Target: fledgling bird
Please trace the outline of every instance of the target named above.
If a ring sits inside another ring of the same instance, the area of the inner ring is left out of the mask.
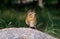
[[[25,21],[27,25],[31,28],[36,29],[37,20],[36,19],[36,14],[34,10],[30,10],[27,12],[27,16]]]

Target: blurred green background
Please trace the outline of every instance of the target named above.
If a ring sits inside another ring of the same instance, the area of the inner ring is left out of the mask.
[[[26,14],[27,16],[27,11],[32,7],[33,9],[33,6],[35,10],[37,14],[36,13],[37,19],[37,29],[43,32],[48,33],[56,37],[60,38],[60,0],[43,0],[44,6],[44,8],[40,8],[37,3],[36,1],[32,3],[26,4],[21,3],[21,4],[17,2],[19,0],[0,0],[0,29],[5,28],[16,27],[20,28],[18,27],[28,27],[25,22]]]

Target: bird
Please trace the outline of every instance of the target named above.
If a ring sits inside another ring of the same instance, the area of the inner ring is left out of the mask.
[[[28,9],[26,20],[25,21],[27,25],[31,28],[36,29],[37,19],[36,18],[36,14],[34,10],[30,9],[29,11]]]

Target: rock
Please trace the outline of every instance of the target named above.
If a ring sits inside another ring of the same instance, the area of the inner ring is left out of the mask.
[[[7,28],[3,29],[0,29],[0,39],[58,39],[56,38],[55,38],[47,34],[42,32],[35,29],[25,28]]]

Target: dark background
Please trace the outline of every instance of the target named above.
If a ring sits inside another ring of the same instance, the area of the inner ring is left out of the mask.
[[[37,3],[37,1],[31,2],[33,3],[29,3],[23,4],[22,2],[20,3],[16,2],[19,0],[0,0],[0,29],[4,28],[17,27],[28,27],[25,22],[26,14],[27,16],[27,11],[32,8],[34,8],[37,14],[37,29],[43,32],[48,33],[56,37],[60,37],[60,0],[43,0],[44,6],[44,8],[39,7]],[[41,24],[41,25],[40,26],[40,24]]]

